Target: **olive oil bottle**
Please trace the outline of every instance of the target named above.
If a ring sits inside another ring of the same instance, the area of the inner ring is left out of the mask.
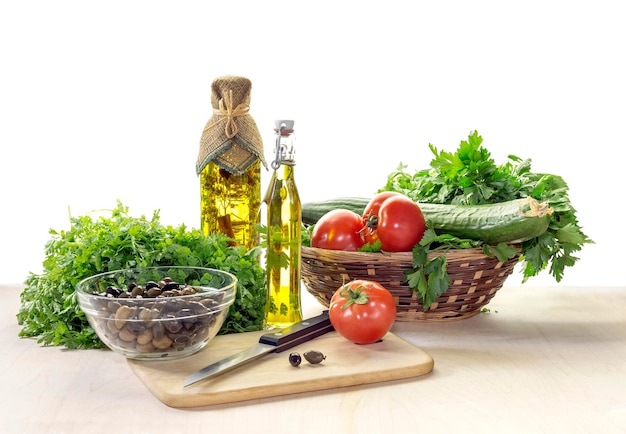
[[[264,324],[265,330],[284,328],[302,320],[300,277],[301,255],[301,203],[294,176],[295,158],[293,120],[278,120],[275,129],[276,135],[275,158],[271,165],[273,170],[266,196],[264,200],[267,206],[267,250],[266,254],[268,287]]]
[[[202,232],[206,235],[223,233],[232,238],[232,244],[244,245],[248,249],[258,246],[260,241],[256,226],[260,221],[261,193],[261,164],[265,165],[262,140],[255,122],[249,113],[251,82],[247,78],[238,76],[223,76],[215,79],[212,84],[211,101],[213,112],[202,133],[196,168],[196,172],[200,179],[200,220]]]

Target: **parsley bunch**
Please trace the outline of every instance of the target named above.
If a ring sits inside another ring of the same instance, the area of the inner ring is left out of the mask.
[[[547,202],[554,209],[547,231],[539,237],[523,242],[520,260],[523,265],[523,283],[547,268],[557,282],[561,281],[565,268],[573,266],[578,259],[574,254],[593,241],[583,232],[568,196],[568,185],[559,175],[532,173],[530,160],[511,155],[503,164],[496,164],[490,153],[482,144],[482,137],[474,130],[459,146],[455,152],[440,151],[430,143],[429,147],[434,156],[429,168],[411,174],[406,171],[407,166],[401,163],[388,177],[386,185],[378,191],[395,191],[405,194],[416,202],[467,205],[498,203],[530,196],[540,202]],[[407,276],[409,283],[422,297],[425,310],[449,285],[449,279],[445,271],[446,263],[444,254],[428,261],[428,251],[482,246],[486,254],[506,261],[515,253],[505,245],[489,246],[460,239],[428,229],[423,239],[413,250],[414,268]]]
[[[20,296],[21,306],[17,315],[18,323],[23,327],[19,333],[20,337],[36,337],[39,343],[46,345],[64,346],[71,349],[103,348],[104,344],[98,338],[78,304],[74,286],[82,279],[100,273],[124,268],[181,265],[215,268],[235,274],[238,278],[237,295],[219,334],[261,330],[266,296],[265,271],[259,263],[260,249],[247,250],[242,246],[230,246],[228,237],[221,235],[204,236],[199,229],[188,230],[183,224],[177,227],[165,226],[160,223],[159,211],[155,211],[151,219],[130,217],[127,209],[119,201],[110,218],[86,216],[71,218],[71,228],[66,231],[49,230],[53,238],[46,243],[42,274],[30,273],[25,282],[26,286]]]

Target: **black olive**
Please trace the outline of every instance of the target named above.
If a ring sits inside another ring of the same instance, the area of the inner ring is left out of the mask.
[[[127,329],[132,333],[136,335],[140,334],[146,330],[146,325],[143,323],[135,321],[128,321],[126,324]]]
[[[147,281],[144,286],[146,290],[147,290],[154,287],[159,287],[159,285],[154,281]]]
[[[112,286],[108,286],[106,290],[106,294],[107,294],[114,297],[119,297],[122,291],[119,289]]]
[[[303,353],[305,354],[304,355],[304,356],[307,361],[312,364],[318,364],[322,362],[326,357],[322,352],[314,350]]]
[[[302,359],[299,353],[295,352],[293,352],[289,354],[289,361],[292,366],[296,367],[300,365],[302,360]]]
[[[164,290],[162,291],[169,291],[177,289],[179,289],[180,285],[181,284],[172,281],[165,283],[165,284],[162,289]]]

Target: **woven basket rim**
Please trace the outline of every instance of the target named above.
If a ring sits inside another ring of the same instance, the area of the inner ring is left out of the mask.
[[[302,246],[302,252],[307,254],[307,256],[314,256],[328,258],[341,261],[348,261],[367,262],[372,261],[379,262],[386,259],[392,262],[403,262],[412,261],[413,257],[413,252],[366,252],[352,251],[334,250]],[[478,257],[485,257],[486,255],[482,248],[478,247],[453,249],[452,248],[445,250],[437,250],[429,252],[429,258],[435,257],[445,253],[449,260],[462,261],[475,259]],[[513,245],[519,250],[517,245]]]

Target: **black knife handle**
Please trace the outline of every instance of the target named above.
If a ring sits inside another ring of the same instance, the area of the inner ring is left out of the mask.
[[[275,352],[281,352],[333,330],[333,327],[330,321],[327,309],[321,315],[311,318],[302,321],[284,329],[262,335],[259,340],[260,343],[275,346],[276,348]]]

